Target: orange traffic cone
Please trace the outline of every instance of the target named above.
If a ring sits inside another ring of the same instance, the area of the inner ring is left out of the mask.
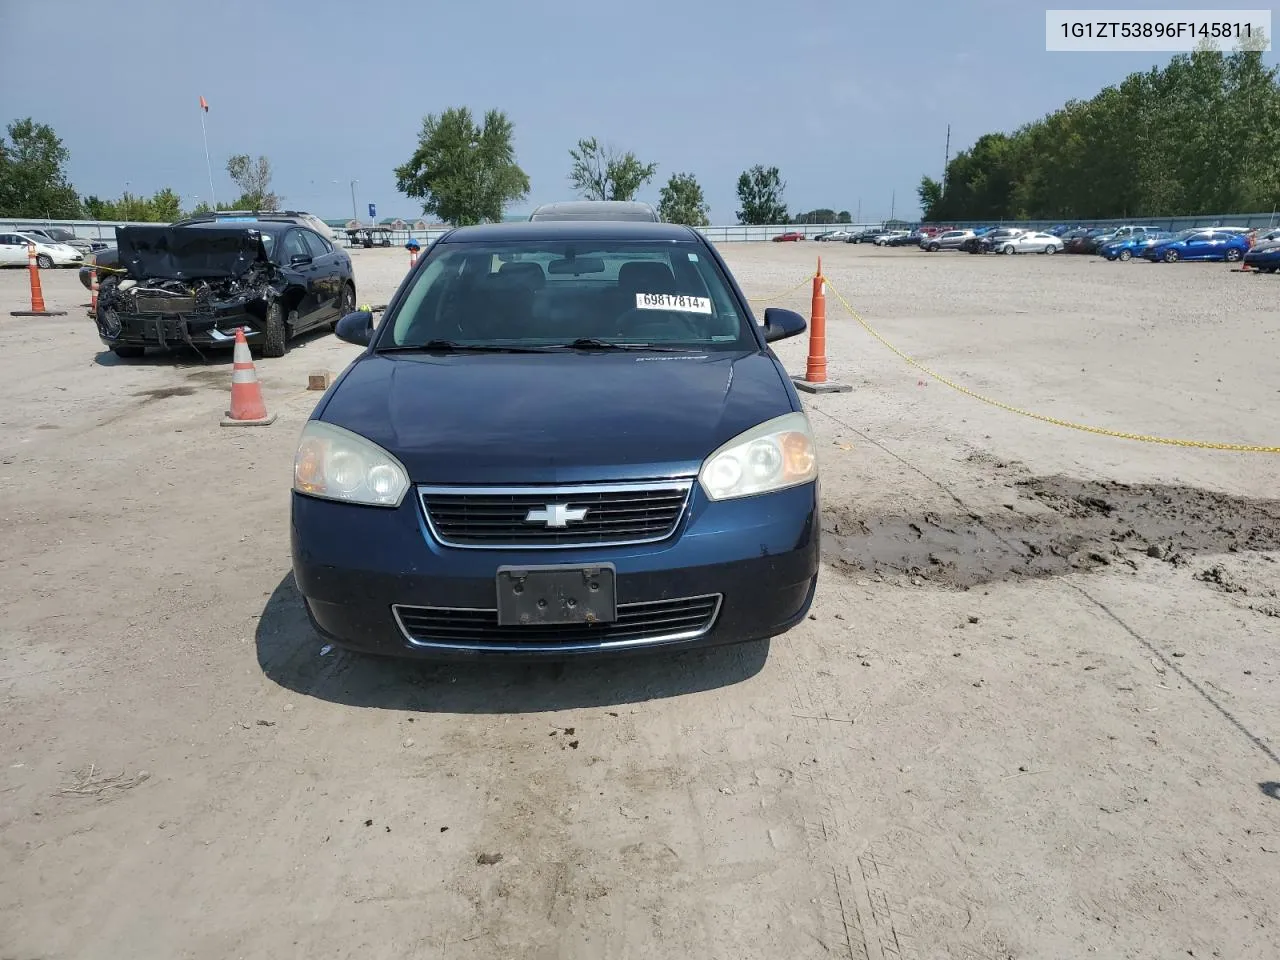
[[[825,281],[821,272],[821,260],[819,256],[817,270],[814,277],[809,330],[810,346],[805,376],[792,378],[794,385],[800,390],[811,393],[850,392],[852,388],[847,385],[828,382],[826,374],[825,329]]]
[[[35,244],[28,244],[28,260],[30,283],[30,292],[31,306],[30,310],[16,311],[11,311],[11,316],[60,316],[65,315],[67,311],[57,310],[48,310],[44,304]]]
[[[230,408],[221,422],[223,426],[241,425],[245,426],[268,425],[275,421],[276,414],[268,414],[243,328],[237,327],[233,358],[233,367]]]

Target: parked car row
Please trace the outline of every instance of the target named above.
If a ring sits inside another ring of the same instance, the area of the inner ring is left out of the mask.
[[[865,230],[846,238],[846,242],[869,242],[885,247],[912,246],[931,253],[953,250],[972,254],[995,253],[1008,255],[1026,253],[1050,255],[1063,252],[1099,255],[1110,261],[1128,261],[1138,256],[1151,262],[1206,261],[1244,262],[1266,272],[1280,271],[1280,229],[1261,231],[1231,226],[1197,227],[1175,232],[1147,225],[1129,225],[1109,228],[1057,227],[1047,230],[1006,227],[955,228],[924,226],[911,230]]]
[[[80,249],[55,240],[42,233],[23,231],[0,233],[0,266],[27,266],[29,262],[29,253],[31,246],[35,248],[37,266],[41,269],[49,269],[62,266],[78,266],[83,262],[85,255]]]

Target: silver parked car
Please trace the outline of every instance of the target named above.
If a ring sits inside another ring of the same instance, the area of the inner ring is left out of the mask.
[[[1052,234],[1042,232],[1026,231],[999,241],[994,248],[997,252],[1005,254],[1030,253],[1054,254],[1064,249],[1064,243],[1060,238]]]
[[[964,241],[975,236],[975,232],[969,228],[959,230],[950,230],[922,239],[920,243],[921,248],[929,252],[937,252],[941,250],[958,250]]]

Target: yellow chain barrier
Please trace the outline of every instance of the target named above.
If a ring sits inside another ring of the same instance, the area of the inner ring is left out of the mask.
[[[811,282],[815,275],[811,274],[787,290],[773,295],[761,297],[747,297],[748,301],[754,303],[769,301],[775,301],[792,294]]]
[[[1147,443],[1193,448],[1248,453],[1280,454],[1280,446],[1240,444],[1173,438],[1119,431],[1083,424],[1030,411],[987,397],[943,376],[894,346],[865,320],[831,282],[829,278],[824,276],[825,288],[831,291],[849,314],[865,331],[904,361],[920,370],[935,380],[967,396],[1005,411],[1046,423],[1093,434]],[[817,274],[811,274],[788,293],[811,281]]]

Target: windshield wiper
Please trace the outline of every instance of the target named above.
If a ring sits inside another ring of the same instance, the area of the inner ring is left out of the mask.
[[[541,353],[550,352],[546,347],[525,347],[510,345],[484,344],[463,344],[443,339],[434,339],[422,344],[412,344],[394,345],[383,348],[376,352],[453,352],[457,353],[470,352],[518,353]]]
[[[576,349],[590,349],[636,351],[681,352],[689,352],[697,348],[675,347],[643,343],[621,343],[589,337],[575,339],[572,343],[556,345],[561,348]]]

